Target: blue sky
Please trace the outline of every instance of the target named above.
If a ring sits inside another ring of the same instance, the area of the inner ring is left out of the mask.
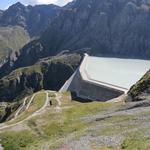
[[[11,5],[19,1],[20,2],[26,5],[30,5],[29,4],[31,5],[40,4],[50,4],[51,3],[56,4],[62,6],[71,1],[73,0],[0,0],[0,9],[5,9],[9,7]]]

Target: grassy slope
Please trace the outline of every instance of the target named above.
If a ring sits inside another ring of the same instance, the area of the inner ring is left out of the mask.
[[[80,143],[84,144],[89,136],[90,140],[90,148],[96,150],[111,149],[115,150],[119,149],[136,150],[146,150],[150,149],[150,136],[148,132],[150,128],[148,124],[145,127],[144,123],[148,123],[150,120],[148,117],[150,113],[149,109],[141,111],[137,110],[122,111],[118,111],[125,107],[120,103],[116,104],[106,103],[100,103],[96,102],[83,104],[83,103],[72,101],[70,101],[69,94],[65,94],[61,95],[62,107],[62,111],[57,113],[56,108],[57,102],[55,102],[55,95],[51,94],[50,95],[53,99],[54,106],[47,108],[47,111],[43,114],[39,116],[33,118],[29,120],[24,123],[28,128],[23,128],[19,131],[12,129],[6,130],[0,134],[0,138],[2,139],[2,143],[6,150],[19,149],[38,149],[38,150],[46,148],[51,150],[66,146],[70,146],[69,143],[74,142],[75,146]],[[116,144],[119,139],[119,144]],[[83,141],[82,138],[86,138]],[[86,147],[89,146],[87,143]],[[117,137],[114,139],[112,138]]]
[[[77,54],[73,54],[66,56],[66,55],[51,57],[50,57],[43,59],[40,60],[35,64],[31,66],[27,67],[20,68],[13,71],[8,75],[3,78],[4,79],[9,80],[16,79],[16,77],[17,77],[21,74],[23,73],[31,75],[29,74],[32,74],[34,72],[42,73],[42,63],[45,63],[50,64],[52,62],[56,64],[59,63],[63,63],[69,65],[70,65],[71,68],[75,66],[78,66],[76,65],[80,62],[81,56]],[[43,72],[45,71],[44,69]]]
[[[8,124],[16,123],[28,117],[32,114],[38,110],[44,105],[46,97],[45,93],[41,91],[42,92],[36,93],[36,94],[34,98],[32,103],[31,104],[31,105],[28,110],[25,110],[25,111],[21,113],[22,114],[18,116],[15,120],[10,121],[9,120],[6,124],[10,125]],[[29,102],[32,96],[31,96],[26,100]]]
[[[13,50],[15,51],[20,49],[22,47],[29,41],[29,37],[25,30],[24,29],[20,27],[0,27],[0,60],[1,60],[7,56],[8,56],[9,53]]]
[[[31,66],[17,69],[12,72],[8,75],[4,77],[0,80],[0,101],[11,101],[17,97],[22,95],[25,94],[25,91],[35,91],[43,89],[43,88],[48,89],[54,89],[55,87],[60,88],[64,83],[72,74],[78,66],[81,60],[81,56],[78,54],[70,54],[68,55],[56,56],[43,59],[40,60],[35,64]],[[24,82],[15,82],[22,78],[24,78]],[[21,86],[21,88],[17,87]],[[26,89],[24,88],[26,85]],[[8,93],[9,90],[9,95]]]

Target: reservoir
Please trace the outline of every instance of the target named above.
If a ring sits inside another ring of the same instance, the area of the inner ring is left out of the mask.
[[[88,58],[87,56],[85,70],[90,78],[93,80],[95,80],[106,83],[121,87],[129,90],[131,86],[137,82],[150,68],[150,62],[149,60],[131,59],[110,58],[99,57],[95,57],[89,56]]]

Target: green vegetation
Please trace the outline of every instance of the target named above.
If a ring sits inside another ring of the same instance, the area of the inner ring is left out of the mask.
[[[57,56],[43,59],[39,60],[36,64],[33,65],[28,67],[24,67],[17,69],[13,71],[8,75],[0,79],[0,100],[6,101],[6,100],[11,102],[12,100],[22,96],[23,95],[28,95],[28,94],[33,92],[34,91],[38,91],[42,89],[51,89],[55,90],[60,88],[63,84],[73,73],[78,66],[81,60],[81,56],[78,54],[68,54],[70,55]],[[18,82],[16,81],[20,81],[20,78],[22,82]],[[8,97],[7,99],[5,98]]]
[[[34,119],[29,120],[32,121],[29,123],[31,128],[34,128],[36,123],[36,132],[37,131],[41,130],[42,135],[46,141],[57,141],[58,138],[62,139],[61,138],[66,136],[71,133],[76,133],[76,138],[80,137],[81,135],[85,134],[84,129],[89,128],[87,127],[91,125],[89,124],[88,124],[83,120],[81,118],[90,115],[94,115],[95,113],[103,111],[108,108],[111,107],[111,104],[105,103],[99,103],[97,102],[82,104],[78,102],[72,101],[65,99],[66,102],[68,101],[68,106],[70,106],[66,109],[62,110],[62,112],[60,113],[55,112],[55,108],[53,108],[54,110],[51,110],[45,114],[39,117],[38,116],[38,121],[42,122],[39,124],[35,122],[37,122],[37,117]],[[51,148],[56,148],[56,146],[55,144],[51,144]],[[65,103],[61,103],[64,105],[61,107],[65,106],[66,108],[66,103]],[[57,142],[57,146],[59,147],[59,145]],[[59,141],[61,145],[61,140]]]
[[[3,79],[3,81],[7,82],[5,83],[7,84],[8,81],[15,79],[17,78],[15,77],[22,75],[22,74],[31,75],[34,73],[41,73],[41,68],[40,64],[35,64],[35,65],[28,67],[21,68],[17,69],[7,76],[6,75]]]
[[[4,148],[4,150],[17,150],[24,149],[29,145],[34,142],[35,142],[34,137],[36,136],[34,135],[29,131],[22,131],[20,132],[6,132],[2,134],[1,134],[0,138],[1,136],[1,141],[2,145]]]
[[[140,98],[138,97],[141,93],[145,92],[146,94],[146,89],[147,91],[150,87],[150,71],[149,71],[140,79],[142,80],[140,80],[134,85],[132,87],[128,93],[128,95],[132,97],[133,100],[140,100]]]
[[[17,27],[0,27],[0,36],[1,34],[0,41],[0,61],[5,58],[8,57],[8,54],[13,51],[19,50],[22,47],[29,41],[29,37],[25,30],[24,29],[20,27],[16,26]]]
[[[148,150],[150,147],[150,137],[148,132],[150,128],[143,126],[139,117],[142,118],[142,122],[146,123],[149,122],[149,118],[145,117],[149,115],[150,111],[146,111],[134,113],[126,113],[126,110],[121,111],[122,106],[123,107],[122,103],[105,103],[101,102],[81,103],[70,99],[70,93],[57,93],[49,92],[49,96],[53,101],[53,106],[47,107],[45,111],[41,114],[23,122],[20,130],[17,133],[17,127],[13,127],[12,129],[5,130],[5,132],[1,132],[0,135],[1,142],[5,149],[3,150],[7,150],[7,146],[11,146],[17,148],[26,150],[30,149],[35,150],[42,150],[44,146],[48,149],[55,150],[60,148],[65,143],[66,139],[72,141],[77,141],[84,137],[89,136],[91,141],[91,145],[94,150],[119,150],[123,149],[128,150]],[[43,104],[43,98],[46,94],[42,91],[37,93],[32,104],[29,109],[29,110],[24,112],[20,115],[19,120],[21,120],[26,116],[31,114],[35,108],[40,108]],[[14,139],[18,136],[21,138],[26,138],[25,142],[20,142]],[[58,103],[56,98],[60,98],[61,102],[60,111],[57,110]],[[105,137],[103,142],[97,141],[98,139]],[[113,142],[109,139],[114,136],[116,137]],[[114,145],[120,139],[120,145]],[[103,144],[99,148],[99,144]],[[25,136],[25,131],[27,134]],[[26,132],[31,132],[29,134]],[[32,138],[32,140],[29,139]]]
[[[26,110],[18,116],[15,120],[9,121],[6,123],[9,124],[16,123],[20,121],[25,119],[35,112],[41,108],[42,108],[42,107],[45,103],[46,98],[46,94],[41,91],[42,92],[37,93],[34,98],[32,103],[31,104],[31,105],[28,110]],[[31,95],[28,99],[29,102],[31,98]]]
[[[13,118],[15,112],[20,105],[21,105],[22,101],[18,101],[16,102],[10,103],[6,102],[1,105],[0,108],[0,121],[6,121],[12,118]]]
[[[146,137],[144,136],[144,132],[146,132],[150,130],[149,128],[147,129],[143,130],[145,131],[140,131],[134,132],[129,134],[127,138],[123,141],[122,146],[121,144],[122,149],[129,150],[149,150],[150,148],[150,137]]]
[[[44,104],[46,100],[46,93],[42,92],[40,92],[36,94],[33,101],[32,106],[31,104],[32,110],[34,107],[36,111],[37,110],[41,108]]]

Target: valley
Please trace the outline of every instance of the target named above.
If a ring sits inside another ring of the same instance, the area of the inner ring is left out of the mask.
[[[16,2],[12,5],[8,4],[8,8],[4,10],[0,10],[0,150],[150,150],[150,43],[150,0],[74,0],[63,6],[58,6],[54,4],[45,4],[45,1]],[[10,3],[2,0],[0,4],[4,3]]]

